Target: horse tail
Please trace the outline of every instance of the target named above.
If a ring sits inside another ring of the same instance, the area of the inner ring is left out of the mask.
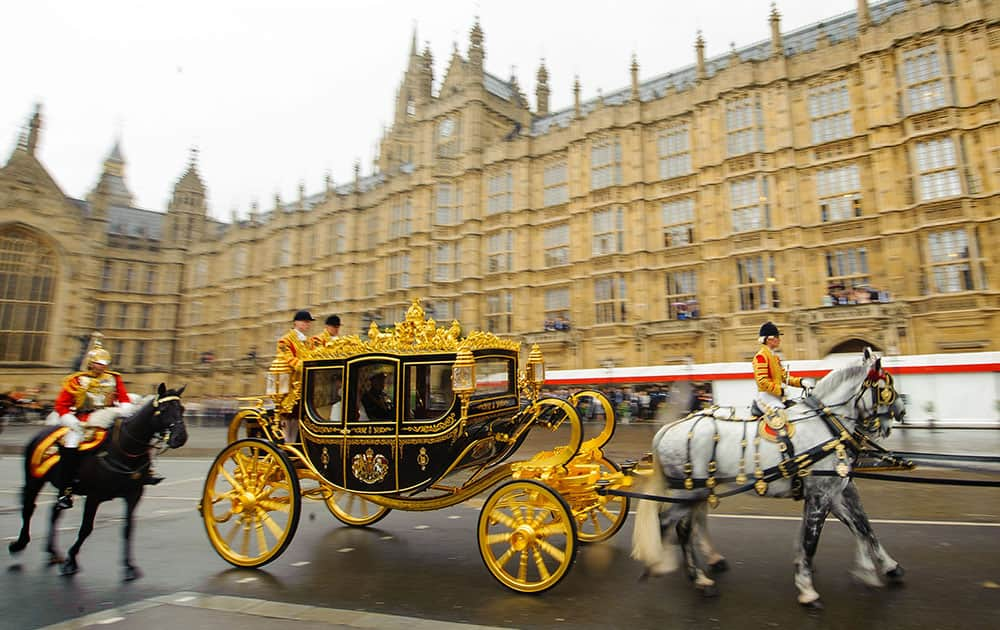
[[[659,518],[660,512],[660,502],[649,500],[640,500],[635,519],[631,557],[647,565],[647,574],[660,575],[670,573],[678,568],[677,556],[670,550],[664,548]],[[664,475],[654,446],[653,451],[653,473],[646,479],[645,492],[652,495],[665,496],[667,489]]]

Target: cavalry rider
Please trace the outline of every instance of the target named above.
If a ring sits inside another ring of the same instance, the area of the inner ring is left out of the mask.
[[[331,315],[326,318],[324,330],[319,334],[310,338],[309,343],[311,348],[323,348],[327,342],[334,338],[339,337],[339,332],[341,325],[341,321],[338,315]]]
[[[762,325],[759,331],[759,341],[762,345],[753,359],[754,374],[758,390],[755,400],[762,413],[766,413],[771,409],[784,409],[785,383],[796,387],[811,387],[815,385],[814,379],[797,377],[785,372],[784,368],[775,352],[781,347],[781,333],[775,324],[769,321]]]
[[[307,334],[314,319],[308,310],[300,310],[293,316],[293,328],[277,340],[276,361],[281,361],[291,369],[291,393],[279,408],[285,427],[284,433],[286,443],[296,442],[298,435],[298,402],[301,388],[302,362],[310,350],[310,339]]]
[[[84,436],[84,427],[92,412],[116,404],[127,409],[133,407],[120,374],[106,370],[111,361],[111,355],[95,339],[83,362],[87,370],[72,374],[64,380],[62,389],[54,403],[54,408],[59,417],[59,423],[70,429],[63,438],[60,447],[60,456],[62,471],[61,490],[57,505],[58,509],[66,509],[73,506],[72,498],[79,468],[79,452],[78,447]],[[157,478],[146,483],[157,483],[161,478]]]

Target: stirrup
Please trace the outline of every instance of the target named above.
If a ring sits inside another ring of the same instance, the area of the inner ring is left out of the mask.
[[[71,487],[63,490],[56,503],[56,510],[62,510],[73,508],[73,493]]]

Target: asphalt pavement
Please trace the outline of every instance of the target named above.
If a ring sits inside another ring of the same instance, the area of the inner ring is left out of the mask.
[[[942,420],[940,428],[933,428],[902,425],[895,428],[889,439],[881,442],[882,446],[891,450],[956,454],[979,454],[1000,456],[1000,422],[995,428],[968,427]],[[225,425],[216,421],[210,423],[189,420],[188,429],[189,440],[183,448],[162,453],[163,457],[214,458],[227,444],[227,429]],[[635,459],[648,452],[652,436],[661,425],[657,422],[644,421],[618,424],[614,436],[605,451],[616,460]],[[0,455],[20,455],[28,442],[43,426],[36,424],[11,423],[0,430]],[[585,433],[595,433],[601,429],[599,424],[585,423]]]

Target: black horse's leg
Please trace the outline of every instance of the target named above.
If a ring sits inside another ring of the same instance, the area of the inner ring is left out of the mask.
[[[831,503],[825,492],[812,488],[805,493],[803,511],[803,518],[800,530],[800,534],[796,542],[795,567],[795,585],[799,592],[798,599],[800,604],[814,608],[820,608],[819,595],[813,585],[813,561],[825,521],[830,511]]]
[[[64,560],[62,554],[58,551],[56,539],[57,537],[57,523],[62,511],[57,504],[53,504],[50,515],[49,528],[46,545],[46,551],[49,555],[49,564],[61,564]]]
[[[882,574],[893,581],[901,581],[904,571],[881,545],[862,506],[860,496],[854,483],[850,481],[833,507],[834,513],[849,529],[856,536],[857,546],[857,566],[852,574],[867,585],[876,587],[883,586]]]
[[[131,538],[133,527],[135,509],[141,497],[141,486],[140,488],[124,497],[126,504],[126,517],[123,529],[124,581],[130,581],[141,577],[141,571],[133,563],[131,547]]]
[[[83,517],[77,540],[70,548],[61,569],[61,574],[65,576],[71,576],[78,572],[79,568],[77,563],[76,558],[83,543],[92,532],[97,511],[101,501],[93,495],[88,495],[85,504]]]
[[[22,551],[30,541],[30,523],[36,507],[36,500],[39,493],[45,482],[45,479],[37,479],[26,473],[26,479],[22,494],[22,526],[18,538],[9,544],[9,552],[13,554]]]

